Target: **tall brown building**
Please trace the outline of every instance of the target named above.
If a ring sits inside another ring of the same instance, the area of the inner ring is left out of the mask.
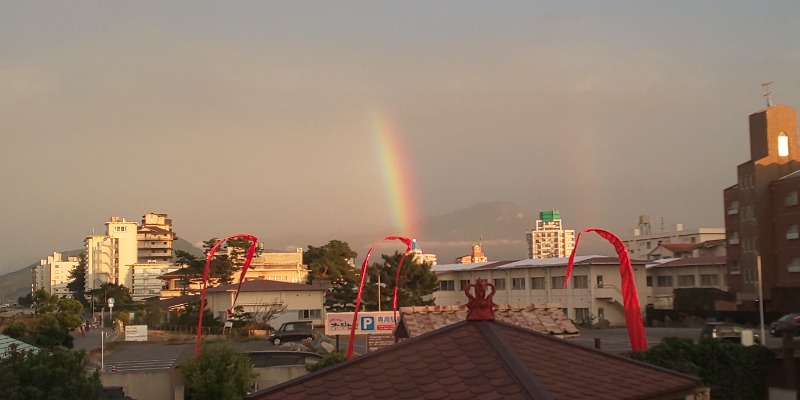
[[[761,255],[763,288],[766,310],[787,311],[800,305],[800,218],[800,207],[797,200],[800,187],[800,150],[798,146],[798,118],[796,110],[785,105],[777,105],[750,115],[749,122],[751,159],[737,166],[738,183],[724,190],[725,218],[727,245],[727,262],[729,290],[737,294],[737,303],[740,309],[756,309],[758,296],[757,258]]]

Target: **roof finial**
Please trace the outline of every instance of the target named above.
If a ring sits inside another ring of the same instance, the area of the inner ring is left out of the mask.
[[[773,92],[769,90],[769,85],[773,83],[772,81],[768,82],[765,82],[761,84],[762,88],[764,89],[764,93],[763,97],[767,98],[766,99],[767,107],[769,108],[773,107],[771,96]]]
[[[466,319],[472,321],[482,320],[487,321],[493,321],[495,318],[493,310],[497,305],[493,303],[492,298],[496,292],[496,290],[493,284],[485,282],[479,277],[475,283],[467,286],[464,291],[469,299],[467,305],[468,311]],[[492,291],[487,295],[486,290],[486,286],[491,287]],[[475,295],[473,296],[470,292],[470,288],[475,287]]]

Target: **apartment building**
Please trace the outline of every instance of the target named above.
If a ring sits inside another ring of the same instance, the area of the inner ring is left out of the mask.
[[[269,250],[263,251],[253,257],[249,268],[245,276],[245,280],[269,280],[296,283],[306,283],[308,278],[309,270],[307,265],[303,264],[303,248],[297,248],[293,252],[282,252]]]
[[[412,250],[411,248],[412,261],[419,264],[433,265],[437,265],[437,256],[434,254],[427,254],[422,251],[418,244],[416,239],[412,239]]]
[[[180,267],[173,264],[155,263],[137,263],[132,265],[132,288],[130,292],[131,296],[134,301],[141,301],[155,297],[160,298],[162,289],[166,287],[166,282],[160,278],[164,275],[179,269]]]
[[[726,253],[726,242],[723,238],[718,240],[712,240],[699,243],[679,243],[663,242],[645,256],[649,260],[653,260],[677,258],[717,257],[725,257]]]
[[[142,217],[142,221],[137,231],[138,253],[138,263],[159,263],[170,264],[174,262],[173,245],[173,241],[177,238],[175,234],[172,230],[172,220],[167,218],[167,214],[147,213]]]
[[[550,211],[540,212],[535,228],[527,232],[526,237],[528,245],[528,257],[532,259],[549,258],[566,257],[570,255],[574,247],[575,237],[575,231],[563,229],[562,221],[560,211]]]
[[[492,301],[498,304],[508,304],[514,306],[526,306],[532,304],[560,303],[567,315],[576,322],[603,319],[616,326],[625,325],[624,303],[621,290],[622,286],[619,261],[616,257],[594,256],[576,256],[572,274],[566,290],[563,289],[568,261],[567,257],[558,258],[528,259],[513,261],[487,262],[468,264],[440,264],[432,267],[440,282],[440,290],[434,294],[436,305],[462,305],[467,301],[463,291],[479,277],[493,284],[497,290]],[[648,296],[645,261],[632,260],[634,278],[642,311],[644,311]]]
[[[103,283],[115,283],[132,289],[132,266],[138,262],[138,245],[137,234],[138,226],[136,222],[129,222],[119,217],[111,217],[106,224],[106,235],[95,235],[87,236],[84,242],[86,250],[87,261],[86,276],[86,290],[98,289]]]
[[[54,252],[52,255],[40,260],[40,264],[33,269],[33,278],[32,292],[42,289],[53,295],[63,296],[71,294],[66,286],[70,281],[70,274],[79,263],[78,257],[68,257],[65,259],[60,252]]]
[[[769,107],[749,116],[750,159],[737,167],[737,183],[723,191],[727,248],[727,277],[730,290],[737,295],[737,306],[744,310],[756,310],[757,305],[759,281],[758,276],[759,256],[762,274],[761,285],[763,289],[765,309],[777,311],[795,311],[800,305],[800,211],[797,198],[800,191],[800,151],[798,145],[798,116],[796,110],[783,104]]]

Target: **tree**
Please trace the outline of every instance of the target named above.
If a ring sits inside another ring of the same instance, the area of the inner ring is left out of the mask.
[[[282,303],[277,297],[272,300],[264,302],[259,301],[259,303],[252,306],[252,311],[246,313],[243,306],[236,306],[230,319],[234,322],[234,327],[240,327],[251,322],[259,326],[251,329],[263,329],[269,325],[269,322],[276,318],[286,310],[288,306]]]
[[[33,298],[32,293],[28,293],[26,296],[22,296],[18,297],[18,305],[25,307],[29,307],[34,304],[33,303]]]
[[[711,388],[712,399],[739,400],[767,398],[767,380],[772,362],[775,356],[774,352],[762,346],[743,346],[737,343],[711,339],[705,339],[696,344],[689,338],[664,338],[662,342],[646,351],[632,353],[630,358],[679,372],[699,377],[705,385]]]
[[[197,325],[200,313],[200,299],[188,302],[183,312],[178,315],[178,318],[173,322],[178,325],[191,327]],[[217,327],[223,325],[219,319],[215,318],[212,311],[207,308],[203,308],[203,327]]]
[[[400,276],[400,282],[398,292],[398,307],[433,305],[435,300],[430,296],[440,287],[435,274],[430,270],[430,266],[426,264],[420,264],[413,261],[413,257],[406,256]],[[380,276],[381,288],[381,309],[388,310],[392,308],[392,300],[397,274],[397,267],[403,254],[396,251],[393,255],[382,255],[383,262],[379,263],[373,263],[368,269],[367,274],[369,278],[370,284],[365,284],[364,293],[362,302],[372,310],[377,310],[377,288],[378,276]]]
[[[52,295],[48,292],[42,288],[37,290],[33,295],[33,302],[35,306],[35,314],[42,314],[49,313],[55,311],[58,299],[58,295]]]
[[[69,333],[69,329],[61,324],[61,323],[54,315],[45,315],[29,326],[21,322],[17,322],[10,325],[2,332],[6,335],[34,346],[46,348],[54,348],[60,346],[68,348],[73,348],[73,338]]]
[[[220,276],[222,283],[231,283],[233,280],[233,275],[237,270],[235,265],[231,261],[229,257],[225,252],[221,252],[219,247],[210,263],[210,273],[217,276]],[[212,248],[219,242],[219,238],[212,238],[204,242],[204,252],[207,258]],[[202,267],[205,268],[205,262]]]
[[[97,399],[102,388],[98,371],[88,376],[85,372],[88,366],[88,361],[86,355],[83,351],[73,351],[57,348],[50,350],[41,349],[36,352],[22,351],[15,348],[8,353],[6,358],[0,359],[0,398],[11,400],[34,400],[57,399],[72,400]]]
[[[88,307],[89,305],[86,299],[85,283],[87,259],[85,252],[80,252],[78,264],[69,274],[70,281],[67,285],[67,289],[72,293],[74,299],[79,301],[83,305]]]
[[[356,296],[357,283],[360,277],[352,263],[353,259],[357,257],[357,253],[351,249],[348,243],[337,240],[331,240],[328,244],[318,247],[309,245],[307,250],[303,255],[303,263],[308,265],[310,272],[308,278],[309,283],[316,281],[329,281],[331,285],[331,291],[325,304],[327,310],[336,312],[353,310]]]
[[[201,347],[200,353],[188,360],[180,367],[185,381],[186,400],[240,400],[245,396],[252,385],[254,379],[250,360],[247,355],[235,351],[229,346],[218,343],[214,344],[204,343]]]
[[[109,298],[115,298],[114,309],[117,310],[124,310],[133,307],[134,303],[129,291],[125,286],[112,283],[103,283],[99,288],[89,291],[89,293],[93,299],[96,299],[96,306],[98,309],[106,306]]]

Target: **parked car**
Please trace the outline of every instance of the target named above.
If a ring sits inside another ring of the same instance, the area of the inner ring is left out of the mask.
[[[313,339],[313,327],[311,321],[296,321],[294,322],[288,322],[281,325],[280,328],[268,336],[267,340],[271,342],[275,345],[279,345],[286,342],[298,342],[304,339]]]
[[[777,337],[781,336],[780,328],[783,324],[793,320],[795,324],[795,328],[793,336],[800,336],[800,313],[791,313],[783,316],[779,320],[773,321],[770,325],[770,334]]]
[[[745,328],[738,324],[725,322],[709,322],[704,324],[701,333],[700,339],[711,339],[729,341],[737,343],[741,343],[742,332]],[[753,335],[755,344],[760,344],[761,342],[759,336],[754,331]]]

